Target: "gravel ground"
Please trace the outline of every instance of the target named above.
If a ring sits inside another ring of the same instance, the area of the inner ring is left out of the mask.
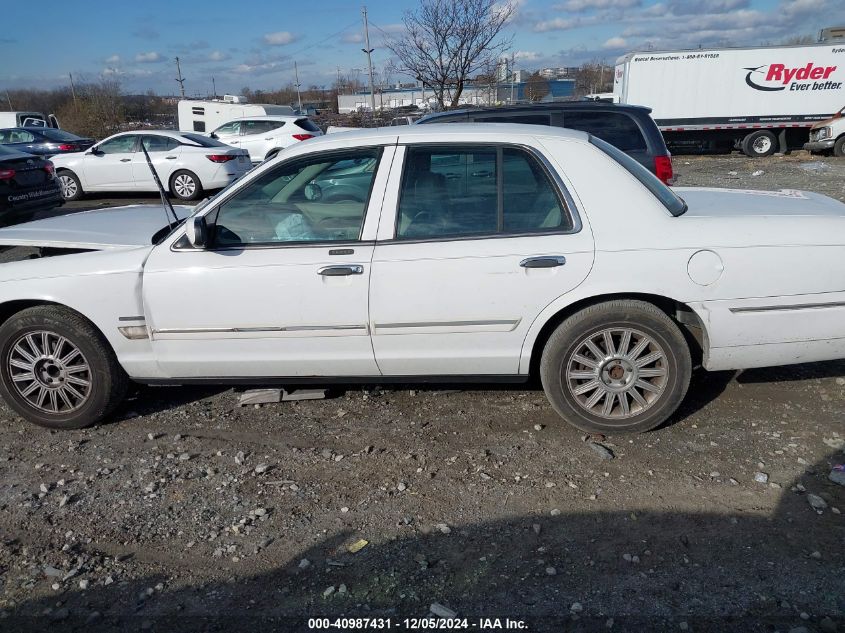
[[[845,631],[845,488],[828,477],[834,464],[845,463],[845,361],[733,373],[697,373],[681,410],[662,429],[639,436],[586,437],[557,419],[538,387],[463,387],[435,390],[415,386],[330,391],[326,399],[239,408],[237,391],[218,389],[140,387],[109,424],[84,431],[50,432],[27,424],[0,406],[0,630],[305,631],[308,617],[391,617],[394,628],[407,628],[402,618],[454,612],[478,629],[481,617],[528,618],[529,631],[581,631]],[[816,190],[845,200],[845,161],[800,155],[757,161],[741,157],[676,157],[679,184]]]

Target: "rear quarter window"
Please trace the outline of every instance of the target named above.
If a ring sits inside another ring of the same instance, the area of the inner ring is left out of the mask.
[[[648,147],[643,133],[634,118],[627,114],[619,112],[603,111],[564,111],[564,127],[586,132],[610,144],[624,152],[637,151],[647,151]]]
[[[224,147],[228,148],[231,147],[215,139],[197,134],[187,133],[182,133],[181,137],[187,140],[190,145],[212,148],[210,147]]]
[[[310,132],[319,132],[322,130],[314,122],[306,118],[298,119],[294,123],[299,127]]]
[[[636,160],[616,147],[592,135],[589,142],[597,147],[626,170],[651,192],[670,214],[677,217],[683,214],[688,209],[685,201]]]

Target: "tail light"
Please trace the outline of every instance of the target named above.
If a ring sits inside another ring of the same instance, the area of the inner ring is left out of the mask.
[[[16,171],[13,169],[6,169],[0,168],[0,180],[10,180],[15,177]]]
[[[292,137],[297,140],[300,141],[308,140],[309,139],[314,138],[314,134],[293,134]]]
[[[47,173],[50,178],[53,178],[55,174],[55,168],[52,162],[48,162],[44,167],[45,172]]]
[[[215,163],[224,163],[236,159],[236,155],[220,154],[214,154],[210,155],[206,155],[207,159]]]
[[[57,146],[60,151],[76,151],[79,149],[77,145],[69,144],[61,144]]]
[[[665,155],[663,156],[656,156],[654,160],[655,170],[656,176],[664,183],[668,185],[673,183],[673,169],[670,155]]]

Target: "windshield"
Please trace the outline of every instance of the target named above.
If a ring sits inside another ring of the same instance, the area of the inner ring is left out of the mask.
[[[673,216],[680,216],[688,209],[684,200],[659,180],[656,176],[637,161],[627,154],[606,142],[591,135],[589,141],[622,166],[654,195]]]

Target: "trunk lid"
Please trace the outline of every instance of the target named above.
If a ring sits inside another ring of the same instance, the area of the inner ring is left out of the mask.
[[[838,217],[845,216],[845,204],[834,199],[820,194],[800,190],[784,189],[773,191],[687,187],[676,187],[672,189],[688,204],[688,209],[680,218],[742,217],[757,216],[817,216]]]

